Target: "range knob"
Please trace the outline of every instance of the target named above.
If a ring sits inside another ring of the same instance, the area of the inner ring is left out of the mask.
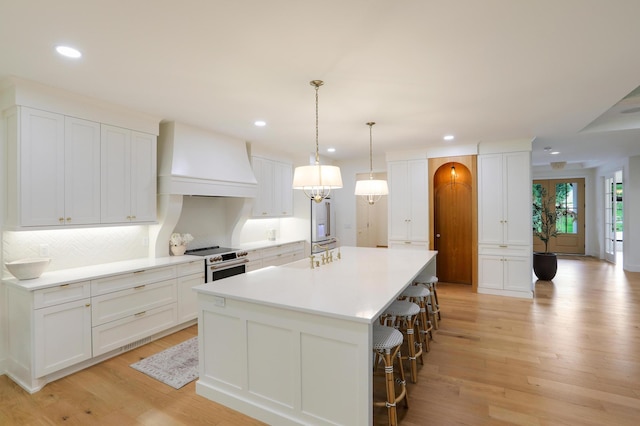
[[[242,252],[238,252],[237,255],[239,257],[247,256],[248,254],[248,252],[244,251],[240,251]]]
[[[215,256],[217,257],[213,257],[208,260],[211,262],[215,262],[223,260],[221,256]]]

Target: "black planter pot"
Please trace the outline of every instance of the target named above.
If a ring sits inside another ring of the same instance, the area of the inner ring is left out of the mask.
[[[533,252],[533,267],[535,275],[541,280],[547,281],[551,281],[555,277],[557,270],[557,257],[555,253],[539,253]]]

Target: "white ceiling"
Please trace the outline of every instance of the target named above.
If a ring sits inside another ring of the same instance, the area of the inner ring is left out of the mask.
[[[626,155],[640,155],[640,125],[627,123],[639,120],[640,113],[606,112],[640,84],[640,55],[634,53],[640,39],[640,1],[630,0],[449,0],[326,0],[318,3],[305,0],[109,0],[2,0],[0,15],[0,77],[14,75],[122,105],[166,119],[196,125],[298,155],[311,153],[315,146],[315,94],[309,80],[325,80],[319,91],[319,138],[321,153],[332,145],[338,152],[326,156],[337,159],[368,157],[369,130],[365,123],[373,120],[374,153],[517,138],[534,138],[534,166],[560,160],[591,167]],[[85,54],[79,61],[62,58],[53,51],[56,44],[74,45]],[[542,149],[548,146],[562,153],[552,158]],[[443,142],[442,137],[449,132],[457,137],[453,142]],[[262,129],[252,125],[259,118],[269,123]],[[621,109],[632,109],[633,97]],[[580,132],[593,122],[588,132]]]

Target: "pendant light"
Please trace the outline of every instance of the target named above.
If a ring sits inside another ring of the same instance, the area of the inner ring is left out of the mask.
[[[295,168],[293,180],[293,189],[301,189],[311,199],[318,203],[329,196],[331,189],[335,189],[342,188],[342,181],[339,167],[333,166],[320,165],[319,158],[318,131],[318,89],[324,82],[320,80],[314,80],[309,83],[315,87],[316,123],[316,140],[315,165],[300,166]]]
[[[376,122],[368,122],[367,124],[370,129],[370,170],[369,179],[356,181],[355,191],[355,195],[363,196],[367,200],[368,204],[372,205],[381,198],[382,195],[388,195],[388,186],[386,180],[377,180],[373,178],[372,157],[372,127]]]

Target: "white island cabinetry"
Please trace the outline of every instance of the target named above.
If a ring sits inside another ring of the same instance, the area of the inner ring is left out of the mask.
[[[372,326],[383,311],[418,276],[435,274],[435,252],[424,250],[392,250],[369,248],[341,247],[341,259],[312,269],[307,259],[280,266],[261,269],[197,287],[199,303],[198,329],[200,368],[196,391],[200,395],[257,418],[269,424],[372,425]]]

